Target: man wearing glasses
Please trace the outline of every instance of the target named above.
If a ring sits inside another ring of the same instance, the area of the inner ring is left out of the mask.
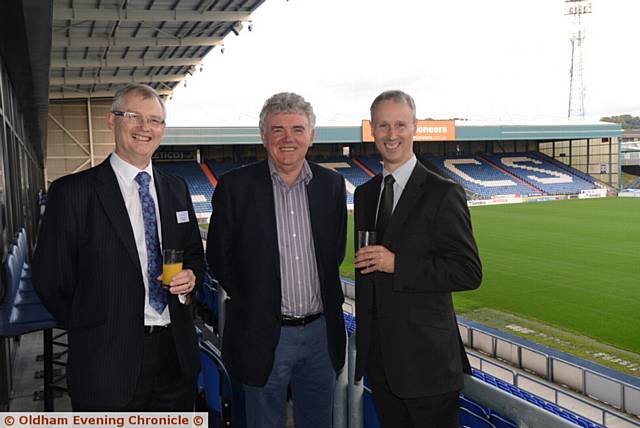
[[[186,297],[203,278],[203,249],[189,191],[183,179],[161,172],[152,166],[151,157],[159,145],[165,129],[165,110],[163,101],[153,89],[145,85],[131,84],[116,92],[107,120],[115,140],[115,151],[101,164],[88,170],[58,179],[50,187],[47,205],[33,261],[33,283],[45,306],[68,331],[67,382],[74,411],[189,411],[193,409],[195,394],[195,378],[200,366],[191,310]],[[162,269],[162,247],[184,251],[183,270],[173,276],[169,290],[162,289],[159,279]]]

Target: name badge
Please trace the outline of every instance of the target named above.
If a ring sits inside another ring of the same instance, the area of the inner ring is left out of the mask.
[[[185,223],[189,221],[189,218],[188,211],[177,211],[176,213],[177,223]]]

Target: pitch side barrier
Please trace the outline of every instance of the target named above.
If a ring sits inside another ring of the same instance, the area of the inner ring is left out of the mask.
[[[516,368],[528,371],[554,384],[563,385],[583,395],[602,402],[631,415],[640,415],[640,379],[545,346],[539,345],[525,339],[483,325],[458,316],[458,323],[463,342],[469,349],[476,350],[490,357],[502,360]],[[577,394],[572,394],[558,388],[544,384],[537,377],[517,373],[509,368],[502,367],[493,372],[501,374],[500,378],[528,390],[527,385],[533,386],[538,390],[542,390],[544,397],[561,406],[572,408],[583,408],[591,419],[609,426],[608,421],[621,418],[635,426],[640,426],[640,420],[628,418],[614,413],[605,407],[586,401]],[[489,361],[477,354],[481,369],[488,364],[498,367],[495,363]]]
[[[564,419],[586,418],[602,426],[640,427],[640,420],[620,413],[589,400],[585,396],[601,401],[632,415],[640,415],[640,379],[616,371],[608,368],[491,328],[458,316],[458,324],[463,342],[467,348],[472,365],[481,369],[473,374],[486,380],[481,374],[485,372],[489,382],[495,386],[504,381],[508,382],[512,389],[523,391],[517,394],[510,390],[512,397],[494,402],[491,390],[479,394],[476,386],[468,390],[466,382],[463,394],[507,416],[515,418],[514,414],[507,410],[522,399],[532,396],[531,401],[544,413],[564,414]],[[354,315],[344,314],[349,337],[347,361],[355,360],[355,347],[356,321]],[[346,299],[355,299],[354,281],[343,277],[342,282]],[[506,364],[502,364],[494,359],[500,359],[515,367],[535,374],[530,375],[519,372]],[[565,385],[578,393],[573,393],[552,384]],[[543,424],[538,423],[530,426],[562,426]],[[533,390],[541,397],[526,392]],[[478,383],[467,379],[469,385]],[[554,384],[545,383],[540,378],[547,380]],[[568,417],[571,412],[575,414],[573,418]],[[499,378],[492,382],[493,375]],[[520,416],[519,421],[526,422]]]

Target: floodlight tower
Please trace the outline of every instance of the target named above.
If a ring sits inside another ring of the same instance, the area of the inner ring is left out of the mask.
[[[584,106],[584,102],[586,91],[584,80],[584,73],[583,50],[585,35],[585,31],[583,19],[584,15],[592,13],[592,6],[590,0],[565,0],[565,15],[569,16],[571,28],[570,31],[571,57],[569,91],[568,118],[584,118],[585,113]]]

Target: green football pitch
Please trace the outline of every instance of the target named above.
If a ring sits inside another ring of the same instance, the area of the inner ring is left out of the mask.
[[[456,309],[459,314],[483,308],[487,308],[513,314],[581,335],[633,352],[640,353],[640,198],[608,198],[475,207],[471,208],[472,222],[483,265],[484,277],[481,287],[474,291],[454,294]],[[347,252],[341,271],[342,275],[353,278],[353,218],[350,214],[349,221]]]

